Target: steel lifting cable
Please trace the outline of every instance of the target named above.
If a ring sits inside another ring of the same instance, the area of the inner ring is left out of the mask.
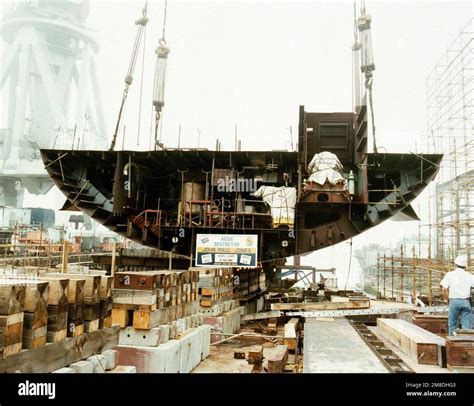
[[[144,74],[145,59],[146,41],[146,27],[145,25],[143,37],[142,62],[141,70],[140,89],[139,105],[138,118],[137,140],[137,146],[139,146],[140,142],[141,119],[142,111],[143,88]]]
[[[157,64],[155,72],[154,87],[153,104],[155,107],[155,115],[154,138],[154,150],[157,150],[158,147],[163,148],[161,140],[162,122],[161,118],[162,114],[162,108],[164,105],[164,99],[161,99],[157,93],[157,87],[162,86],[164,90],[164,79],[165,81],[164,72],[162,77],[158,76],[160,57],[165,65],[167,56],[170,51],[166,43],[166,33],[167,11],[167,0],[165,0],[163,18],[162,36],[159,40],[159,45],[156,51],[158,58]],[[161,80],[162,84],[160,84],[160,78]]]
[[[132,54],[127,74],[124,80],[125,82],[125,86],[120,107],[116,125],[115,130],[109,150],[113,151],[115,146],[121,120],[126,99],[127,99],[129,88],[133,81],[133,75],[140,46],[142,37],[146,26],[149,20],[147,16],[148,0],[146,0],[144,6],[142,10],[142,15],[135,23],[138,27],[133,48],[132,50]]]

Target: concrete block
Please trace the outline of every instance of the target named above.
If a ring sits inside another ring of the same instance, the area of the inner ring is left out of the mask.
[[[117,367],[110,371],[106,371],[106,373],[137,373],[136,367],[135,366],[131,366],[119,365]]]
[[[76,373],[92,373],[94,368],[93,364],[91,362],[87,361],[83,360],[85,361],[79,361],[70,365],[69,367],[73,369]]]
[[[98,354],[87,358],[87,361],[91,362],[93,366],[93,372],[96,373],[104,373],[106,368],[107,360],[105,356],[101,354]]]
[[[112,349],[102,352],[102,355],[106,357],[106,368],[104,368],[108,371],[112,370],[117,367],[118,361],[118,351],[113,349]]]
[[[199,330],[202,336],[202,342],[201,359],[203,360],[208,357],[210,353],[211,335],[211,326],[209,325],[203,325],[198,327],[198,332]]]
[[[204,325],[210,325],[213,332],[217,333],[232,334],[236,333],[240,328],[240,308],[236,308],[217,317],[204,315],[205,316],[201,316],[201,323]],[[212,338],[212,342],[219,341],[223,337],[220,335],[214,334]]]
[[[168,325],[163,325],[158,327],[159,331],[160,329],[160,344],[163,344],[169,341],[170,337],[169,338],[170,332],[170,326]]]
[[[148,330],[140,330],[133,327],[126,327],[120,331],[119,342],[120,345],[148,346],[158,346],[161,341],[161,332],[160,327],[155,327]]]
[[[171,340],[157,347],[124,346],[120,345],[116,348],[119,353],[119,362],[122,364],[131,365],[135,366],[138,373],[175,373],[179,372],[180,358],[180,342],[177,340]]]
[[[180,365],[179,369],[180,373],[188,373],[192,371],[201,361],[202,346],[202,333],[196,329],[191,329],[193,330],[189,330],[183,335],[179,339],[181,351],[180,356]]]
[[[72,368],[66,367],[64,367],[57,370],[51,372],[53,373],[75,373],[75,370]]]
[[[186,319],[185,319],[182,318],[175,321],[176,329],[176,333],[178,336],[188,329],[186,327]]]

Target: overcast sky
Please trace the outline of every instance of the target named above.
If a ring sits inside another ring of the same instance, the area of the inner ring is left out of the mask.
[[[232,149],[234,144],[234,126],[237,125],[243,149],[290,149],[290,125],[297,140],[298,105],[305,105],[307,111],[350,111],[352,107],[352,80],[351,47],[353,40],[353,2],[336,2],[309,1],[303,2],[244,1],[238,2],[181,2],[169,0],[166,38],[170,48],[163,123],[163,140],[168,147],[178,147],[178,126],[182,124],[181,147],[196,147],[200,128],[200,147],[214,148],[216,138],[220,139],[224,149]],[[367,11],[372,15],[372,35],[376,70],[374,74],[374,103],[378,145],[390,152],[424,150],[426,124],[425,83],[427,76],[457,34],[473,15],[471,2],[409,1],[386,2],[366,2]],[[123,80],[128,66],[136,30],[134,22],[141,14],[142,1],[91,1],[88,25],[95,30],[100,39],[101,47],[97,62],[108,132],[112,134],[124,85]],[[131,149],[149,149],[151,102],[155,56],[154,52],[162,28],[163,2],[150,1],[145,57],[144,84],[140,145],[137,145],[141,59],[138,63],[124,118],[127,127],[125,147]],[[379,241],[395,240],[405,232],[417,232],[417,222],[403,223],[388,222],[353,240],[356,246],[375,239]],[[347,243],[318,254],[318,262],[339,259],[342,268],[347,267]]]

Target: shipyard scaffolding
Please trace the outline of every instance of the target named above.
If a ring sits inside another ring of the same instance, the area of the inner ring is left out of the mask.
[[[453,260],[457,255],[465,253],[469,259],[468,270],[473,271],[472,262],[474,255],[474,146],[473,127],[474,101],[473,18],[462,29],[433,68],[426,80],[428,147],[429,153],[440,153],[444,154],[435,184],[430,185],[426,217],[420,222],[418,236],[410,241],[405,240],[394,249],[375,246],[376,255],[357,254],[364,262],[366,270],[366,279],[375,290],[378,297],[415,303],[420,301],[429,305],[442,303],[440,283],[445,273],[453,269]]]

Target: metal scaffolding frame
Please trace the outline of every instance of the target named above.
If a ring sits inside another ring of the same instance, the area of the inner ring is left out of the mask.
[[[452,261],[456,255],[462,252],[466,252],[471,260],[474,256],[474,145],[473,126],[474,106],[474,72],[473,25],[474,19],[470,19],[451,44],[426,79],[427,103],[427,122],[430,152],[445,153],[437,179],[437,184],[431,187],[430,208],[435,215],[428,220],[430,253],[440,260]],[[433,242],[434,252],[430,251]]]

